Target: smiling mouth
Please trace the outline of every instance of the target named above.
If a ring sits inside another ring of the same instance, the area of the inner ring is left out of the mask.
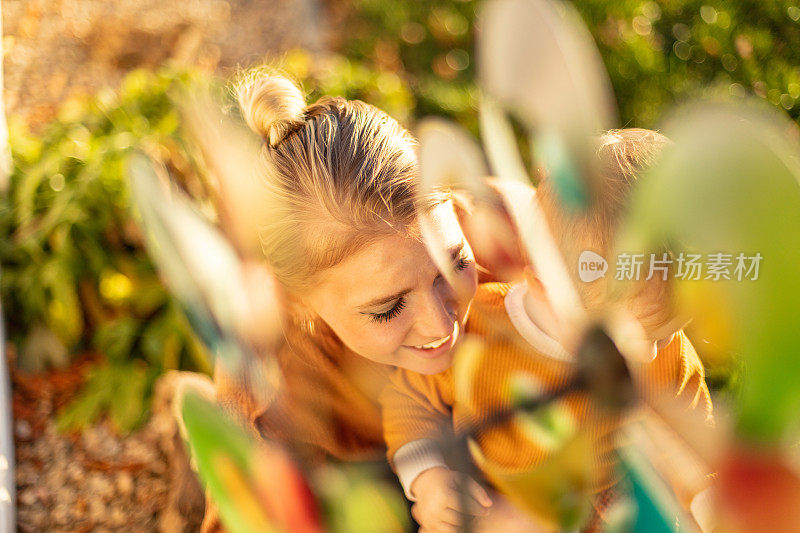
[[[438,340],[422,345],[416,345],[412,347],[422,350],[432,350],[438,348],[444,344],[449,341],[452,336],[452,334]]]
[[[450,352],[458,338],[460,329],[460,324],[456,321],[453,327],[453,332],[449,335],[426,344],[420,345],[410,345],[406,348],[413,350],[417,355],[427,359],[431,359],[439,357]]]

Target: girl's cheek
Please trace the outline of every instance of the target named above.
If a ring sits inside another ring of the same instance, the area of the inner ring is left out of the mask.
[[[468,304],[473,297],[477,288],[477,271],[473,260],[468,267],[458,272],[455,279],[455,283],[450,285],[450,289],[452,292],[452,297],[458,300],[460,306]]]
[[[414,307],[409,305],[403,312],[392,321],[386,324],[387,330],[386,335],[387,341],[387,347],[393,351],[404,345],[407,338],[408,338],[413,327],[413,321],[410,317],[414,316],[415,311]]]
[[[477,289],[478,281],[477,269],[473,260],[469,267],[463,271],[463,278],[466,285],[468,287],[470,300],[474,295]]]

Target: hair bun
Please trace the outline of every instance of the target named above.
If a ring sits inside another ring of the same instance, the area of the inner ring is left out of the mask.
[[[245,75],[236,86],[237,99],[243,115],[249,127],[273,147],[279,142],[291,131],[304,121],[305,99],[297,86],[285,77],[268,75],[258,71],[254,71]]]

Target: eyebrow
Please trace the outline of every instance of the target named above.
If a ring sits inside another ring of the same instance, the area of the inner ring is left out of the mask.
[[[358,309],[364,310],[384,304],[402,297],[412,291],[412,288],[408,288],[397,292],[391,295],[384,297],[380,297],[358,307]],[[461,254],[466,244],[463,239],[450,250],[451,256],[451,261],[455,261]]]

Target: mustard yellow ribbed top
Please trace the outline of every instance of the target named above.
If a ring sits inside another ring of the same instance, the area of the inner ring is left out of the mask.
[[[523,337],[506,308],[506,299],[510,288],[508,284],[488,283],[479,287],[465,330],[467,335],[479,338],[483,346],[482,355],[474,364],[469,384],[457,382],[452,367],[445,372],[427,376],[404,370],[397,370],[382,395],[384,433],[390,461],[400,447],[415,440],[440,437],[443,425],[460,431],[484,422],[494,413],[512,405],[510,381],[516,376],[523,375],[544,391],[551,391],[565,384],[576,369],[571,356],[552,339],[541,333],[538,339]],[[635,383],[645,397],[670,394],[685,402],[690,409],[703,409],[710,417],[711,403],[702,364],[685,334],[681,331],[659,351],[651,362],[633,365],[631,369]],[[523,471],[548,459],[548,448],[537,445],[514,421],[479,432],[475,439],[485,457],[499,467],[509,471]],[[555,408],[567,410],[577,426],[589,431],[601,466],[597,489],[605,488],[610,482],[610,466],[613,462],[613,431],[620,423],[619,418],[598,415],[585,393],[573,393],[560,400]]]

